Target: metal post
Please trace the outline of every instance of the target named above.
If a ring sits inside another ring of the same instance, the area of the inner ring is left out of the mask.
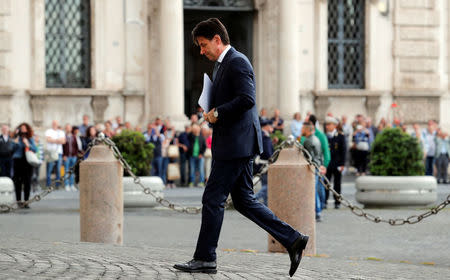
[[[80,234],[82,242],[110,243],[117,244],[122,244],[123,240],[123,168],[119,162],[115,157],[111,149],[104,145],[96,145],[91,149],[89,157],[80,164]]]
[[[276,162],[269,167],[268,172],[268,206],[279,218],[289,224],[294,228],[304,234],[309,235],[309,241],[305,251],[306,254],[314,255],[316,251],[315,248],[315,179],[314,170],[308,164],[303,156],[302,152],[295,148],[291,147],[282,150]],[[271,236],[269,235],[269,240],[268,248],[269,252],[286,252],[285,248]]]

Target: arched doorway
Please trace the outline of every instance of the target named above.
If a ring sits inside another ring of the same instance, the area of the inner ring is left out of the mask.
[[[203,87],[203,73],[207,73],[211,76],[213,65],[206,57],[200,55],[200,49],[192,43],[191,32],[197,23],[203,20],[213,17],[219,18],[226,27],[230,36],[231,45],[244,54],[252,61],[253,39],[253,27],[254,9],[252,0],[231,1],[221,0],[184,0],[184,48],[185,70],[185,114],[189,116],[192,113],[196,111],[197,103]]]

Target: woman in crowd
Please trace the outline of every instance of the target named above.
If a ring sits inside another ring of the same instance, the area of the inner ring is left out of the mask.
[[[354,133],[353,138],[353,143],[355,166],[357,170],[356,176],[365,175],[367,166],[367,159],[369,152],[370,148],[369,139],[369,132],[362,124],[358,124]]]
[[[96,126],[89,126],[86,131],[86,135],[85,136],[82,140],[83,140],[83,150],[85,153],[88,148],[90,143],[95,139],[97,135],[97,131],[95,127]],[[84,154],[84,159],[86,159],[88,157],[89,153],[90,152],[88,152]]]
[[[19,207],[29,208],[28,204],[25,204],[21,201],[22,185],[24,190],[24,200],[28,201],[30,193],[31,184],[31,180],[33,169],[31,165],[27,162],[25,154],[29,150],[36,152],[37,150],[33,137],[33,133],[32,129],[29,124],[23,123],[18,126],[15,137],[14,141],[13,154],[12,159],[13,157],[14,174],[13,178],[15,189],[16,197]]]

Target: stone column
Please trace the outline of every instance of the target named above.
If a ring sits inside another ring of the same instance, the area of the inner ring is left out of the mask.
[[[280,15],[279,20],[279,88],[278,96],[279,95],[278,105],[282,114],[285,119],[291,119],[294,112],[299,111],[300,109],[300,86],[299,79],[300,75],[299,60],[299,46],[300,42],[299,25],[299,15],[300,13],[298,0],[284,0],[279,2],[279,11]]]
[[[161,88],[159,93],[159,97],[160,102],[157,107],[159,108],[157,114],[164,116],[169,116],[174,123],[186,120],[184,113],[184,52],[183,19],[183,0],[160,0],[160,7],[161,14],[160,21],[160,74]],[[153,67],[159,67],[154,64]]]

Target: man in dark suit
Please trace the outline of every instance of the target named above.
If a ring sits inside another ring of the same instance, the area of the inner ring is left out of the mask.
[[[294,274],[300,262],[308,237],[298,232],[275,216],[271,211],[256,199],[253,191],[252,176],[253,157],[262,152],[262,140],[255,99],[255,83],[253,70],[248,58],[230,46],[228,34],[222,23],[216,17],[198,23],[192,32],[193,42],[200,47],[200,54],[215,62],[213,77],[212,93],[210,103],[211,112],[204,113],[204,119],[213,125],[212,148],[212,170],[203,195],[202,223],[195,253],[191,261],[181,264],[177,264],[173,267],[181,271],[192,272],[216,273],[216,250],[224,214],[224,208],[227,197],[231,194],[235,209],[264,229],[288,249],[291,260],[290,277]]]

